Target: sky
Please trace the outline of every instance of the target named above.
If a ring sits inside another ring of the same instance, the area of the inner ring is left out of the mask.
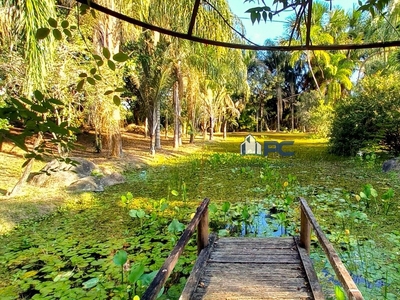
[[[262,6],[257,4],[257,0],[251,3],[245,2],[244,4],[244,0],[227,0],[231,8],[233,13],[237,15],[240,18],[246,29],[246,37],[253,42],[260,45],[263,45],[266,39],[270,39],[274,40],[283,34],[284,30],[285,19],[293,13],[292,11],[284,12],[277,16],[273,16],[272,22],[267,20],[266,24],[263,20],[259,23],[252,24],[250,18],[250,14],[244,12],[249,9],[253,7]],[[347,11],[352,9],[353,5],[357,3],[357,0],[332,0],[332,6],[339,6],[343,8]],[[272,1],[266,1],[266,3],[272,3]]]

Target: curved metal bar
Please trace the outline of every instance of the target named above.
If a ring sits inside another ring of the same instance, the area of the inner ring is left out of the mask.
[[[229,48],[251,50],[287,51],[310,50],[352,50],[361,49],[382,48],[395,47],[400,46],[400,40],[394,41],[363,44],[333,45],[315,45],[283,46],[269,46],[249,45],[216,41],[202,38],[183,33],[170,30],[149,24],[109,9],[96,3],[86,0],[75,0],[78,2],[90,6],[90,7],[106,14],[135,25],[175,37],[211,45]]]

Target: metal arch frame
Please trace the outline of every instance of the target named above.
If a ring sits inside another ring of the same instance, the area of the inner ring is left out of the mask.
[[[272,46],[250,45],[224,42],[206,39],[191,35],[194,25],[200,2],[200,0],[196,0],[191,18],[190,27],[189,25],[188,33],[183,33],[170,30],[149,24],[117,12],[91,1],[85,0],[75,0],[80,3],[87,5],[96,10],[131,24],[171,36],[196,42],[228,48],[248,50],[258,50],[281,51],[315,50],[347,50],[368,49],[377,48],[400,47],[400,40],[385,42],[379,42],[362,44],[332,45],[312,45],[310,39],[310,26],[307,26],[307,30],[306,45],[286,46]],[[312,17],[310,13],[312,4],[312,0],[309,0],[309,9],[308,18]]]

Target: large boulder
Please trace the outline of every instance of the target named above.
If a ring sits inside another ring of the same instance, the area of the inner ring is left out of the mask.
[[[67,188],[68,191],[75,192],[84,192],[82,191],[89,192],[91,191],[96,192],[100,192],[104,191],[104,187],[125,183],[125,178],[120,174],[115,172],[108,175],[102,176],[97,175],[95,176],[88,176],[80,179],[70,184]]]
[[[104,191],[104,187],[101,183],[99,179],[97,177],[89,176],[80,179],[72,183],[72,184],[67,187],[67,190],[71,192],[102,192]]]
[[[70,163],[66,163],[66,162],[55,159],[49,162],[41,171],[42,172],[50,173],[55,172],[64,171],[68,171],[76,173],[79,177],[83,177],[91,175],[93,171],[97,168],[95,164],[92,162],[86,159],[75,157],[71,157],[73,158],[70,158],[72,162]]]
[[[97,192],[105,191],[103,187],[124,183],[125,179],[121,174],[113,172],[103,168],[99,168],[91,161],[81,158],[70,158],[73,162],[71,165],[64,162],[61,162],[55,159],[48,163],[40,172],[35,174],[30,178],[29,183],[39,187],[47,187],[62,188],[67,187],[67,190],[74,192],[92,191]]]
[[[107,187],[105,186],[110,186],[119,184],[124,183],[126,182],[125,177],[120,174],[115,172],[100,178],[99,182],[102,186]]]
[[[80,179],[79,174],[69,171],[47,172],[41,172],[33,174],[29,180],[29,183],[35,186],[40,187],[48,187],[52,186],[57,187],[67,187],[72,183]]]
[[[40,187],[47,187],[51,186],[64,187],[68,186],[72,183],[83,177],[90,176],[95,169],[96,169],[96,165],[92,162],[82,158],[71,158],[72,163],[68,163],[55,159],[51,161],[44,166],[39,173],[34,174],[29,180],[30,184]]]
[[[400,167],[399,160],[398,158],[394,158],[389,160],[388,160],[384,162],[382,166],[382,170],[383,172],[396,171],[400,171]]]

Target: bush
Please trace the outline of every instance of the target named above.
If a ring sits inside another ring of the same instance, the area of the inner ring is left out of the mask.
[[[359,151],[365,148],[373,148],[377,147],[381,149],[387,150],[396,155],[400,153],[400,86],[398,86],[400,75],[396,74],[382,76],[378,74],[371,77],[364,78],[360,85],[352,96],[346,99],[338,105],[332,125],[330,136],[330,145],[329,149],[331,153],[339,155],[348,156],[354,155]]]
[[[312,91],[301,94],[300,100],[297,111],[299,118],[299,126],[304,128],[308,132],[314,133],[319,137],[326,138],[329,134],[333,116],[333,108],[330,103],[326,103],[324,99],[322,99],[317,91]]]

